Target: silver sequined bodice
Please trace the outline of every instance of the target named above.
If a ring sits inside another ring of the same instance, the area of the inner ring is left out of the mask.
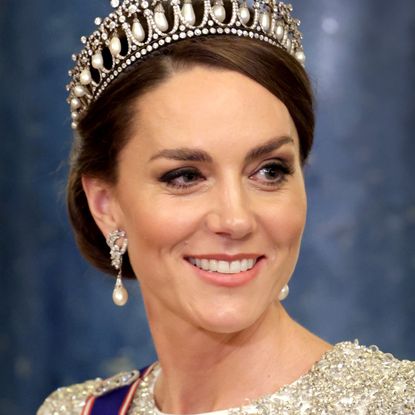
[[[366,347],[355,342],[339,342],[315,364],[310,371],[291,384],[285,386],[273,394],[265,396],[239,408],[233,408],[226,411],[230,415],[272,414],[331,415],[349,414],[358,415],[389,415],[393,414],[406,415],[415,414],[415,362],[395,359],[391,354],[381,352],[376,346]],[[49,396],[36,415],[80,415],[86,399],[91,394],[97,396],[117,387],[133,382],[137,377],[137,372],[120,374],[108,380],[99,379],[59,389]],[[161,414],[155,407],[151,391],[159,369],[157,363],[152,370],[141,382],[128,413],[130,415],[152,415]]]

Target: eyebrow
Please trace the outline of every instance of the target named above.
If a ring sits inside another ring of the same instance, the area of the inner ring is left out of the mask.
[[[171,149],[165,149],[152,156],[149,161],[152,161],[158,158],[165,158],[180,161],[192,161],[213,163],[212,157],[204,150],[182,147],[181,148]],[[244,162],[248,164],[268,154],[286,144],[294,144],[294,140],[288,136],[283,136],[281,137],[274,137],[268,140],[264,143],[250,150],[245,157]]]

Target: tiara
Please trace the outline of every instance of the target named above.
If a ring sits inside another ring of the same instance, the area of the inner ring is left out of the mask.
[[[119,0],[111,0],[111,6],[115,9],[104,19],[98,17],[94,20],[97,28],[89,37],[82,36],[81,41],[85,48],[77,55],[73,53],[72,58],[76,66],[69,71],[70,81],[66,88],[69,93],[67,101],[71,108],[72,128],[76,129],[79,121],[88,108],[119,75],[129,66],[143,59],[157,49],[183,39],[209,35],[232,35],[257,39],[284,49],[304,65],[305,59],[301,41],[303,36],[299,30],[300,20],[291,17],[292,5],[274,0],[254,0],[250,10],[246,0],[203,0],[203,15],[197,17],[191,0],[124,0],[121,5]],[[170,14],[166,13],[165,6],[169,6]]]

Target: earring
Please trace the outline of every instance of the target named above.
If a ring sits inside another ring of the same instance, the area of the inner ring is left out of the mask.
[[[289,287],[287,283],[281,290],[278,296],[278,300],[281,301],[285,300],[287,297],[289,293]]]
[[[128,299],[128,293],[124,286],[122,282],[122,255],[127,251],[128,242],[125,232],[120,230],[115,230],[109,234],[106,243],[110,247],[111,265],[118,271],[115,285],[112,296],[113,302],[118,306],[123,306],[127,303]]]

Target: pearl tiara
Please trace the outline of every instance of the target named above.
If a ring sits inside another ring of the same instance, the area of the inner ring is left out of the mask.
[[[301,42],[302,36],[299,30],[300,20],[291,17],[292,5],[274,0],[254,0],[250,10],[246,0],[203,0],[203,15],[197,17],[191,0],[124,0],[121,5],[119,0],[111,0],[111,5],[114,9],[104,20],[98,17],[94,20],[98,28],[88,37],[82,35],[81,40],[85,48],[77,55],[71,55],[76,66],[68,72],[71,79],[67,87],[69,94],[67,101],[71,108],[72,128],[76,129],[83,114],[92,102],[96,101],[110,83],[128,67],[157,49],[183,39],[207,35],[230,35],[257,39],[284,49],[304,65],[305,57]],[[166,15],[165,7],[170,7],[170,14]]]

